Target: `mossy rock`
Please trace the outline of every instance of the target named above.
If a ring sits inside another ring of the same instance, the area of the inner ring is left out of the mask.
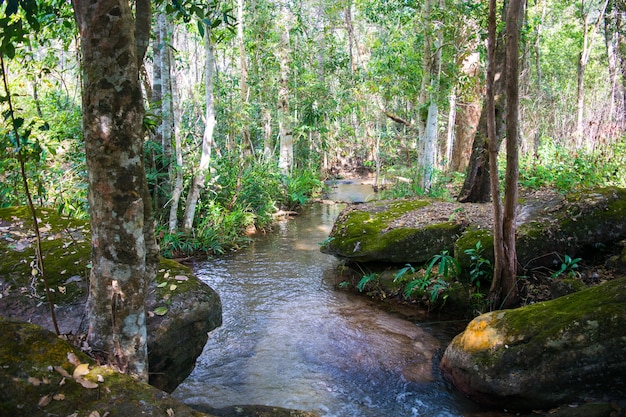
[[[210,331],[221,325],[222,315],[221,301],[216,292],[197,278],[189,268],[171,260],[161,259],[156,279],[149,284],[146,306],[148,313],[147,321],[150,379],[152,385],[171,393],[193,370],[197,358],[202,352]],[[51,296],[61,333],[78,335],[85,332],[83,319],[88,290],[91,241],[88,221],[67,218],[50,209],[38,209],[38,214],[46,274],[52,292]],[[0,208],[0,252],[4,253],[0,265],[0,315],[29,321],[40,325],[50,330],[54,328],[51,319],[40,271],[35,268],[35,237],[29,210],[24,207]]]
[[[0,364],[0,416],[70,416],[83,417],[90,416],[92,412],[98,412],[100,416],[120,417],[146,415],[153,416],[204,416],[208,415],[192,409],[152,386],[103,366],[97,366],[94,361],[77,349],[47,330],[36,325],[0,317]],[[80,363],[87,373],[76,371]]]
[[[471,262],[464,250],[473,249],[479,240],[485,249],[484,257],[493,261],[492,204],[452,203],[428,199],[409,200],[379,201],[351,206],[339,215],[327,240],[322,244],[321,251],[349,261],[422,264],[446,250],[453,254],[461,266],[461,271],[467,273]],[[585,258],[626,238],[626,189],[608,187],[582,191],[565,196],[552,192],[539,192],[523,199],[518,208],[517,223],[516,248],[520,274],[539,266],[558,267],[562,255]]]
[[[322,244],[321,252],[357,262],[369,262],[373,261],[397,263],[423,263],[444,250],[452,251],[454,243],[467,225],[466,220],[463,216],[453,216],[455,204],[449,203],[440,203],[451,205],[444,218],[439,217],[438,221],[421,224],[416,219],[422,217],[426,218],[428,213],[432,213],[432,200],[420,199],[379,201],[357,205],[344,210],[337,219],[328,239]]]
[[[597,399],[601,400],[626,398],[626,338],[623,327],[626,320],[626,278],[621,278],[550,301],[539,303],[513,310],[497,311],[481,315],[470,322],[465,331],[454,338],[446,350],[441,362],[442,373],[460,390],[480,403],[512,409],[525,410],[543,408],[578,400]]]

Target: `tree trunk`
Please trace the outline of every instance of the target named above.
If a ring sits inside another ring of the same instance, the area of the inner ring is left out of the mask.
[[[162,80],[161,73],[162,61],[163,41],[161,37],[161,22],[159,18],[160,14],[157,13],[154,31],[154,42],[152,46],[153,56],[153,71],[151,93],[150,98],[150,111],[158,121],[162,119]],[[161,157],[159,150],[162,142],[162,123],[158,123],[153,132],[149,134],[148,154],[147,159],[148,169],[153,172],[158,173],[159,169],[159,161]],[[160,206],[159,189],[159,178],[156,174],[153,187],[150,191],[157,212]]]
[[[88,176],[92,245],[92,263],[87,311],[88,331],[87,340],[94,353],[124,372],[135,375],[144,380],[148,380],[145,310],[146,291],[152,259],[146,260],[155,248],[146,246],[146,240],[153,236],[153,225],[148,216],[151,210],[149,199],[145,201],[147,188],[143,163],[143,120],[144,112],[139,76],[138,48],[135,38],[135,25],[128,2],[124,0],[102,0],[90,2],[74,0],[73,4],[80,33],[83,62],[83,125]]]
[[[463,186],[457,199],[461,202],[487,202],[491,200],[490,181],[490,175],[486,108],[481,113],[475,138],[472,147],[472,151]],[[495,131],[498,147],[502,140],[505,126],[504,119],[506,112],[506,98],[504,92],[506,75],[504,71],[506,54],[504,44],[504,33],[501,31],[496,34],[496,42],[494,54],[494,82],[493,89],[494,99]]]
[[[244,37],[244,24],[243,19],[244,13],[244,0],[237,0],[237,41],[239,49],[240,73],[240,93],[242,109],[241,131],[242,137],[242,147],[248,155],[249,154],[254,155],[254,147],[251,141],[250,130],[249,126],[250,122],[248,114],[249,92],[249,87],[247,81],[248,73]]]
[[[178,86],[176,82],[176,77],[171,77],[171,91],[172,91],[174,130],[173,134],[174,140],[174,147],[175,161],[170,164],[170,177],[173,183],[168,225],[168,232],[173,233],[178,229],[178,210],[183,188],[183,160],[182,147],[179,128],[182,117],[182,109],[180,105],[180,99],[178,93]]]
[[[420,186],[423,190],[428,191],[432,184],[433,175],[436,158],[436,154],[438,135],[438,102],[440,91],[440,80],[443,40],[443,31],[433,24],[431,28],[428,28],[425,35],[424,48],[425,66],[424,71],[429,76],[424,78],[430,80],[425,87],[425,99],[424,104],[428,103],[428,110],[424,125],[424,131],[422,151],[419,166],[420,174],[419,178],[420,182]],[[433,0],[427,0],[425,8],[425,12],[426,16],[432,18],[432,12],[435,5]],[[444,6],[443,1],[438,1],[437,7],[441,11]]]
[[[187,233],[191,231],[193,224],[197,202],[204,187],[206,178],[209,172],[209,167],[213,142],[213,133],[216,123],[213,92],[214,82],[214,70],[215,62],[213,41],[211,35],[210,27],[206,25],[204,37],[206,58],[205,65],[205,98],[206,102],[205,127],[203,135],[201,156],[199,164],[192,182],[190,191],[186,201],[186,206],[183,221],[183,230]]]
[[[173,125],[172,96],[170,52],[171,33],[170,26],[166,13],[160,13],[158,17],[162,43],[163,43],[161,66],[162,90],[162,116],[161,125],[162,137],[161,135],[162,159],[161,168],[160,194],[163,198],[157,209],[162,209],[168,202],[172,193],[173,171],[172,139]]]
[[[589,150],[591,147],[590,140],[585,139],[584,124],[584,102],[585,98],[584,81],[584,76],[591,53],[597,30],[604,17],[609,0],[605,0],[595,22],[590,26],[588,20],[590,12],[585,10],[585,3],[584,0],[581,3],[581,15],[583,26],[583,42],[577,65],[577,76],[576,127],[575,136],[577,149],[586,146]]]
[[[480,120],[482,110],[480,97],[481,93],[481,87],[479,79],[479,53],[472,53],[464,60],[463,64],[462,71],[470,80],[468,87],[459,95],[465,99],[459,99],[456,112],[455,121],[455,139],[452,146],[450,165],[450,171],[459,172],[466,170],[468,166],[472,150],[472,145]]]
[[[622,1],[618,1],[616,4],[617,11],[616,22],[617,30],[616,28],[617,35],[617,52],[619,63],[619,69],[621,81],[620,90],[621,93],[619,99],[621,106],[621,115],[618,116],[618,119],[621,124],[622,130],[626,125],[626,23],[624,19],[626,15],[626,3]]]
[[[518,162],[519,114],[519,48],[520,26],[523,15],[522,0],[510,0],[506,15],[506,89],[507,105],[506,124],[507,146],[504,205],[501,210],[502,216],[501,223],[495,217],[496,211],[500,211],[500,205],[499,196],[496,196],[496,185],[491,185],[494,193],[494,251],[500,255],[495,260],[493,279],[489,294],[489,299],[496,308],[515,306],[518,300],[517,277],[517,260],[515,240],[516,226],[517,191],[519,168]],[[495,151],[495,121],[490,129]],[[501,227],[501,237],[497,239],[496,232]],[[491,154],[491,160],[497,158],[497,152]],[[495,12],[492,24],[495,29]],[[496,173],[491,176],[496,180]],[[495,113],[491,112],[492,118]]]
[[[293,167],[293,135],[290,118],[289,101],[288,95],[289,91],[289,30],[290,22],[289,11],[284,3],[281,9],[281,22],[282,28],[279,54],[280,72],[280,76],[277,105],[280,143],[279,162],[279,169],[283,174],[288,175],[291,171]]]

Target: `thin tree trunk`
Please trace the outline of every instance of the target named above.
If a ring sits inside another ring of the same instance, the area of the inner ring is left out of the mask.
[[[158,205],[160,210],[169,199],[172,192],[172,184],[174,177],[172,170],[173,159],[172,144],[173,119],[172,100],[171,69],[171,64],[170,60],[171,54],[169,45],[172,39],[169,21],[166,14],[163,13],[159,15],[161,36],[160,37],[163,43],[161,66],[162,88],[162,119],[161,123],[162,129],[161,145],[163,154],[161,166],[162,166],[162,176],[160,193],[163,197],[163,204]]]
[[[154,42],[152,46],[153,54],[153,71],[151,92],[150,99],[150,110],[157,120],[161,120],[162,116],[162,79],[161,75],[162,67],[163,43],[161,32],[161,26],[162,22],[159,18],[161,14],[157,12],[156,23],[154,30]],[[161,146],[163,131],[163,124],[159,122],[153,132],[149,134],[150,145],[148,149],[149,155],[148,161],[149,169],[154,172],[158,172],[160,167],[157,161],[161,159],[158,150]],[[154,181],[154,187],[151,191],[154,205],[157,209],[160,207],[159,190],[159,179],[157,175]]]
[[[183,189],[183,160],[182,147],[179,129],[180,123],[182,116],[182,111],[178,94],[178,87],[176,81],[176,77],[172,77],[171,81],[173,103],[174,123],[174,141],[175,163],[170,164],[170,176],[173,180],[172,196],[170,203],[170,208],[168,226],[168,231],[172,233],[176,232],[178,225],[178,210]]]
[[[585,3],[584,0],[581,3],[581,14],[583,26],[583,42],[582,49],[579,55],[577,66],[577,93],[576,110],[576,129],[575,133],[576,147],[580,149],[584,146],[591,148],[590,140],[585,140],[584,133],[584,116],[585,108],[584,103],[585,99],[584,76],[590,56],[595,38],[595,35],[599,26],[603,19],[609,0],[605,0],[594,24],[589,27],[588,17],[590,12],[585,11]]]
[[[502,210],[502,236],[501,241],[496,241],[494,232],[494,247],[502,246],[496,250],[501,251],[500,264],[494,266],[494,275],[489,295],[490,300],[496,308],[514,306],[518,300],[517,278],[516,231],[516,213],[518,192],[517,191],[519,168],[518,162],[519,116],[519,48],[520,26],[523,16],[522,0],[510,0],[506,15],[506,85],[507,107],[506,123],[507,147],[504,204]],[[494,208],[500,204],[494,196]],[[495,130],[492,126],[492,137],[495,137]],[[494,217],[494,227],[500,227],[495,225],[496,220]]]
[[[237,19],[238,23],[237,28],[237,41],[239,49],[240,73],[240,93],[242,109],[241,131],[242,137],[242,148],[250,154],[254,155],[254,147],[251,140],[249,124],[250,124],[248,113],[249,93],[249,87],[247,82],[248,74],[244,37],[244,0],[237,0]]]
[[[419,167],[420,173],[420,187],[426,191],[431,188],[436,157],[436,153],[438,136],[438,115],[439,113],[437,101],[439,99],[441,64],[442,59],[443,31],[433,25],[425,35],[426,39],[424,43],[424,55],[426,58],[424,71],[430,75],[427,77],[430,81],[426,88],[426,99],[425,103],[428,103],[428,111],[424,126],[425,126],[422,150]],[[432,17],[432,13],[434,5],[434,0],[427,0],[425,8],[426,16]],[[443,1],[438,1],[437,7],[441,10],[444,6]]]
[[[283,4],[281,10],[282,29],[279,54],[280,68],[280,77],[278,95],[278,102],[277,106],[280,144],[279,161],[279,169],[283,174],[288,175],[291,171],[293,167],[293,134],[291,126],[289,104],[289,45],[290,41],[289,36],[289,26],[290,26],[287,6]]]
[[[183,230],[188,233],[192,228],[195,215],[196,206],[201,192],[205,186],[206,176],[208,175],[211,155],[211,150],[213,143],[213,133],[216,123],[213,92],[214,84],[214,71],[215,61],[213,40],[212,42],[210,27],[206,26],[204,37],[206,58],[205,65],[205,99],[206,103],[205,126],[203,135],[201,156],[199,164],[192,182],[190,191],[186,201],[186,206],[183,221]]]

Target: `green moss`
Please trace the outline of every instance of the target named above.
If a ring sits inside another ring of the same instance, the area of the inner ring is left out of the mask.
[[[53,415],[67,416],[76,413],[80,416],[87,416],[94,411],[112,416],[149,415],[168,415],[167,409],[171,408],[175,416],[197,416],[204,415],[188,408],[155,388],[106,367],[96,366],[93,360],[50,332],[31,324],[0,318],[0,326],[1,334],[5,335],[0,342],[0,361],[3,365],[0,369],[0,415],[26,415],[30,416]],[[87,388],[72,376],[77,362],[71,363],[68,358],[70,353],[81,363],[89,364],[89,373],[82,378],[97,384],[95,388]]]
[[[85,294],[79,282],[88,279],[90,256],[90,239],[87,221],[70,219],[62,216],[52,210],[39,209],[38,214],[40,233],[42,240],[41,244],[46,274],[52,293],[54,303],[72,303]],[[37,277],[34,288],[39,297],[44,297],[43,282],[39,271],[34,268],[37,264],[35,260],[35,235],[29,210],[25,207],[0,208],[0,220],[4,229],[0,241],[0,250],[4,255],[0,263],[0,279],[15,289],[30,289],[34,271]]]
[[[330,236],[321,249],[323,252],[357,261],[367,261],[371,259],[383,258],[391,262],[404,262],[409,259],[413,262],[426,262],[434,255],[444,250],[453,251],[453,244],[456,239],[463,229],[463,225],[456,222],[440,222],[418,228],[404,227],[400,224],[396,224],[402,216],[430,205],[430,200],[400,200],[370,203],[346,210],[340,215]]]
[[[599,320],[606,325],[611,322],[614,318],[623,316],[624,308],[626,301],[626,278],[614,280],[598,286],[589,288],[548,302],[544,302],[504,312],[504,318],[499,322],[500,330],[506,333],[509,340],[524,343],[522,337],[533,337],[540,342],[534,345],[541,346],[550,344],[541,342],[560,334],[571,327],[580,326],[589,327],[589,332],[593,331],[593,326],[589,324]],[[563,339],[563,343],[576,343],[576,341]],[[563,348],[554,344],[555,351]],[[608,326],[603,328],[605,332],[611,331]],[[607,332],[606,337],[611,337]]]

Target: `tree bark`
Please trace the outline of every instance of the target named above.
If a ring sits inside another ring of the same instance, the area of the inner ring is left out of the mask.
[[[479,53],[472,53],[464,60],[462,71],[470,80],[467,87],[461,91],[460,97],[457,101],[455,120],[455,139],[451,148],[450,170],[456,172],[465,171],[468,167],[472,149],[472,143],[477,131],[482,109],[481,106],[481,86],[479,80]]]
[[[488,298],[496,308],[505,308],[514,306],[518,300],[517,277],[517,260],[515,240],[516,227],[517,189],[519,173],[518,156],[519,122],[519,48],[520,26],[523,16],[522,0],[510,0],[506,15],[506,97],[507,103],[506,126],[506,138],[507,159],[505,179],[505,192],[501,223],[497,225],[494,217],[494,252],[498,251],[501,257],[495,259],[494,275]],[[494,211],[499,210],[500,204],[499,198],[494,194]],[[501,239],[496,239],[495,230],[501,227]],[[495,122],[491,127],[491,137],[495,139]],[[491,185],[494,192],[497,187]],[[497,158],[497,153],[492,158]],[[496,177],[495,172],[491,177]]]
[[[73,5],[81,37],[81,47],[83,59],[83,125],[88,172],[92,246],[92,263],[87,311],[88,331],[87,341],[95,353],[124,372],[135,375],[144,380],[148,380],[145,310],[146,291],[152,259],[147,260],[154,248],[146,245],[146,240],[153,236],[153,223],[146,217],[151,213],[150,200],[144,201],[147,189],[143,161],[143,121],[144,111],[139,78],[139,67],[137,43],[135,39],[135,25],[128,2],[124,0],[101,0],[90,2],[74,0]]]

